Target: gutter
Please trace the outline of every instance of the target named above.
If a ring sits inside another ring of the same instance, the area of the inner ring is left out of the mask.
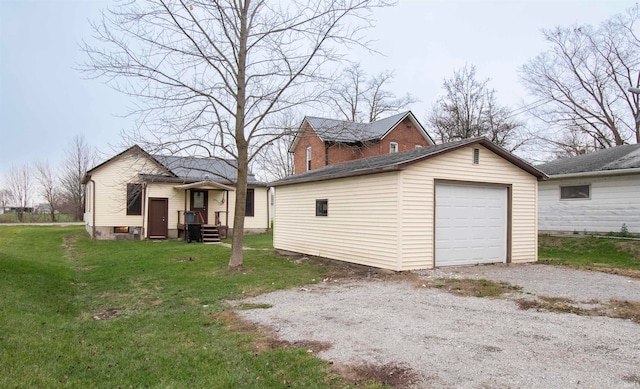
[[[610,170],[596,171],[573,173],[560,174],[554,175],[548,174],[550,180],[562,179],[567,178],[578,178],[587,177],[594,176],[592,177],[606,176],[636,174],[640,174],[640,168],[632,168],[630,169],[620,169]]]

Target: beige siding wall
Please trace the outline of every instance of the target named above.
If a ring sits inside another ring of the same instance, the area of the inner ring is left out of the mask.
[[[245,217],[245,230],[266,230],[269,226],[268,206],[267,202],[268,198],[267,194],[269,190],[265,187],[255,187],[254,190],[254,217],[249,216]],[[226,219],[225,214],[227,210],[226,196],[223,191],[209,191],[209,209],[208,213],[209,222],[213,224],[215,219],[215,212],[220,211],[221,224],[225,224]],[[234,212],[236,193],[235,191],[230,191],[228,205],[228,226],[233,229]]]
[[[439,179],[504,184],[512,184],[512,234],[511,257],[512,263],[537,261],[537,218],[536,209],[537,179],[482,146],[470,146],[431,159],[425,162],[412,165],[402,172],[402,200],[404,212],[402,216],[401,233],[403,237],[402,260],[403,270],[433,267],[434,220],[434,181]],[[480,148],[480,158],[478,166],[472,163],[473,148]]]
[[[399,173],[395,172],[336,180],[277,187],[274,223],[274,248],[347,261],[372,266],[393,269],[398,267],[398,194],[397,187]],[[328,216],[315,216],[315,199],[328,199]]]
[[[159,167],[143,156],[130,153],[126,153],[93,172],[92,177],[96,184],[95,191],[95,203],[92,208],[95,213],[96,227],[128,226],[133,227],[143,227],[143,215],[127,215],[126,183],[140,183],[138,173],[148,173],[153,174],[161,172]]]
[[[265,230],[270,227],[268,212],[268,188],[264,187],[255,187],[254,202],[254,217],[249,216],[245,217],[245,224],[244,226],[245,230]],[[235,201],[235,192],[230,193],[229,216],[229,227],[233,229],[233,224]]]
[[[537,179],[483,147],[471,146],[442,155],[410,166],[403,171],[311,183],[281,186],[276,188],[276,203],[274,219],[274,244],[276,248],[395,270],[406,270],[432,267],[434,250],[434,180],[451,180],[512,185],[512,233],[511,262],[537,261]],[[328,198],[328,217],[315,217],[315,199]],[[473,148],[480,148],[480,165],[473,165],[472,158]]]
[[[146,190],[146,197],[143,211],[148,215],[149,201],[150,198],[168,198],[168,228],[170,231],[177,230],[178,218],[178,210],[184,210],[184,190],[174,189],[175,183],[149,183]],[[148,216],[145,216],[144,224],[145,228],[145,238],[148,230]],[[177,232],[170,233],[170,236],[176,237]]]

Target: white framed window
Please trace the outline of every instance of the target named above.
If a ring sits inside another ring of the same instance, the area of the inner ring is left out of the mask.
[[[560,200],[585,199],[590,199],[590,185],[586,184],[583,185],[560,186]]]
[[[306,150],[306,169],[307,171],[311,170],[311,147],[307,147]]]
[[[398,143],[396,142],[390,142],[390,147],[389,152],[392,153],[397,153],[398,151]]]

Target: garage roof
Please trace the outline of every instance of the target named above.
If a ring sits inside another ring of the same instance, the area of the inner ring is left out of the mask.
[[[295,175],[270,183],[269,186],[278,186],[355,176],[380,173],[390,171],[400,170],[412,164],[471,145],[481,145],[529,173],[541,179],[547,178],[544,173],[523,160],[505,150],[483,137],[479,137],[453,142],[397,153],[393,153],[375,157],[356,160],[338,164],[326,166],[322,168]]]

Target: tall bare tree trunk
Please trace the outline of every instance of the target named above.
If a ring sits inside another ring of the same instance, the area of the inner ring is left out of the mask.
[[[243,263],[243,248],[244,222],[246,211],[246,194],[248,174],[248,143],[245,136],[245,115],[246,93],[246,74],[247,52],[247,17],[250,0],[246,0],[243,5],[240,11],[240,28],[238,62],[236,107],[235,120],[235,136],[238,153],[237,158],[236,198],[232,239],[232,251],[229,263],[229,268],[234,269],[241,268]]]

